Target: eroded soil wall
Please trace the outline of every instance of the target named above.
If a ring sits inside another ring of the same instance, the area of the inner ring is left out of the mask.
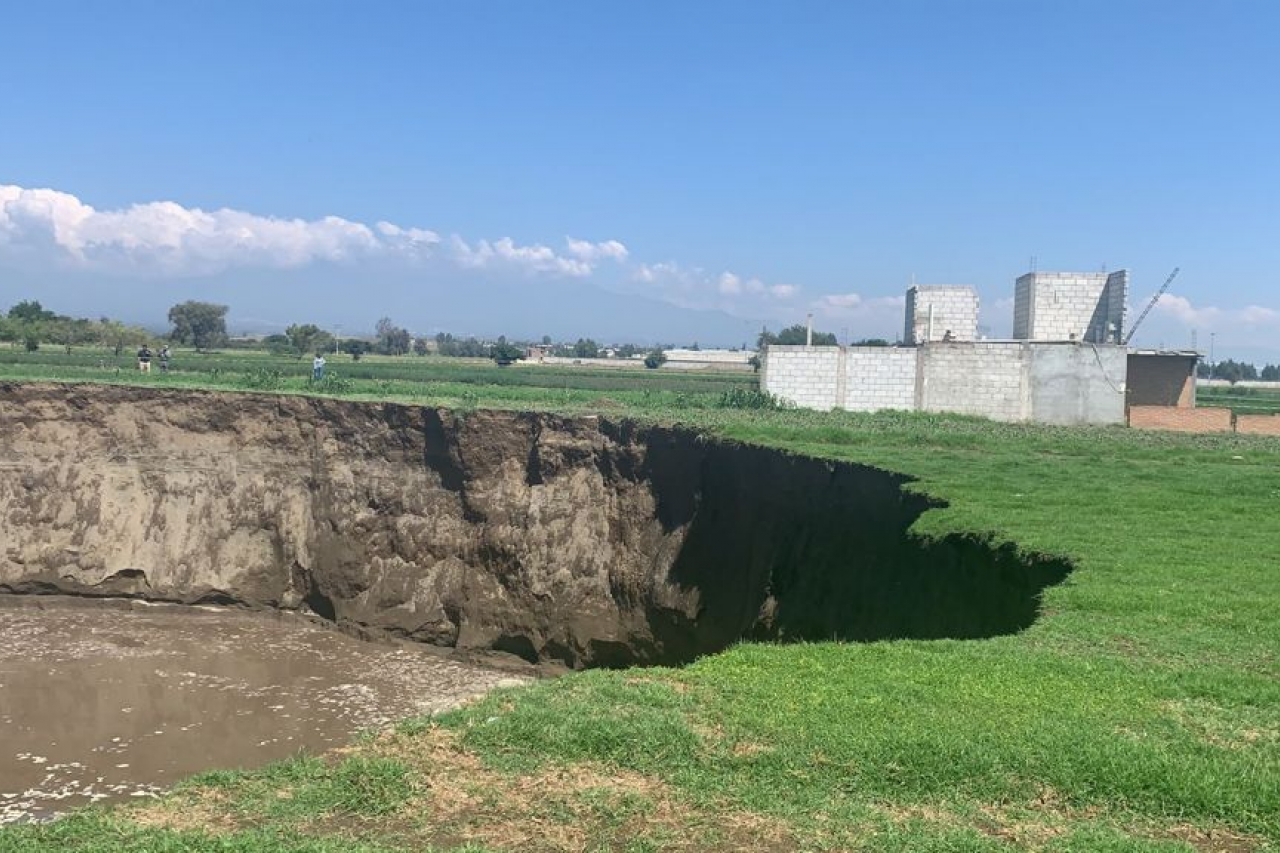
[[[716,441],[691,431],[591,418],[500,412],[457,413],[396,404],[118,387],[0,384],[0,592],[99,595],[307,610],[350,627],[375,629],[438,645],[499,651],[576,666],[681,663],[745,637],[795,639],[986,636],[1020,630],[1034,619],[1040,589],[1066,576],[1066,562],[1025,556],[971,537],[924,541],[908,532],[929,501],[904,489],[906,477],[868,467],[804,458],[768,449]]]

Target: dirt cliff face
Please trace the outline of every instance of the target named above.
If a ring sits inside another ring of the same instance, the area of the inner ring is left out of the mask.
[[[1034,620],[1038,591],[1066,575],[1065,562],[1027,558],[970,538],[923,542],[908,531],[928,502],[903,490],[903,476],[707,439],[690,431],[543,414],[447,411],[383,403],[116,387],[0,384],[0,592],[111,595],[306,610],[348,626],[371,628],[438,645],[500,651],[577,666],[683,662],[746,637],[790,639],[979,636],[1018,630]]]

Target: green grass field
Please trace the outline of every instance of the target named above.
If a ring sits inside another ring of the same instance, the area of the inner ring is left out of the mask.
[[[1242,436],[1187,436],[1105,428],[1048,428],[925,415],[747,411],[719,406],[720,386],[668,387],[695,378],[563,371],[563,387],[507,383],[517,370],[470,364],[472,373],[357,379],[342,394],[389,397],[454,405],[536,407],[680,421],[726,437],[906,472],[918,478],[917,487],[951,503],[921,518],[921,533],[975,531],[1075,560],[1073,575],[1045,595],[1042,619],[1020,635],[983,640],[741,645],[683,668],[583,673],[499,693],[469,708],[365,739],[340,755],[292,760],[250,773],[215,772],[196,778],[154,804],[83,812],[53,824],[0,831],[2,851],[325,851],[492,850],[1243,851],[1276,849],[1280,839],[1280,440]],[[147,384],[240,386],[218,373],[145,377]],[[0,360],[0,378],[37,378],[48,364]],[[66,379],[100,379],[89,365],[51,372]],[[276,390],[301,390],[292,376]]]

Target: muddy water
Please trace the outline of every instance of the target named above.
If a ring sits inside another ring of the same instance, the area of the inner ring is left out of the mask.
[[[19,604],[0,601],[0,824],[46,817],[86,803],[150,795],[185,776],[211,768],[255,767],[302,750],[318,751],[350,741],[356,733],[404,716],[447,709],[497,686],[520,681],[505,673],[463,665],[416,648],[366,643],[306,622],[216,609],[59,603]]]

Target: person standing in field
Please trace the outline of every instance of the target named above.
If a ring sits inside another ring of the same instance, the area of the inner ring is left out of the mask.
[[[166,344],[161,347],[159,352],[160,368],[162,372],[169,372],[171,354],[169,346]]]
[[[138,367],[141,373],[149,373],[151,365],[152,351],[145,342],[138,351],[137,355],[138,361]]]
[[[317,352],[313,360],[313,365],[312,382],[318,382],[323,379],[325,366],[326,363],[322,352]]]

